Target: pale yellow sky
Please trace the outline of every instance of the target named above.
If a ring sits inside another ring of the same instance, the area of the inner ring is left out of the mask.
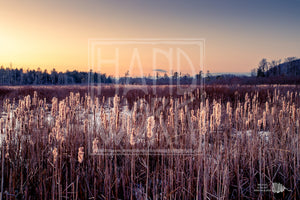
[[[288,4],[281,1],[267,1],[263,3],[259,1],[229,1],[225,4],[215,1],[148,1],[97,1],[93,0],[83,1],[76,0],[72,1],[44,1],[31,0],[27,1],[2,1],[0,8],[0,65],[8,66],[12,63],[13,67],[34,69],[38,68],[50,70],[55,67],[59,71],[73,70],[88,71],[88,39],[93,38],[117,38],[121,39],[142,38],[205,38],[205,59],[204,68],[213,72],[248,72],[257,65],[260,60],[265,57],[270,60],[300,55],[300,29],[297,25],[300,17],[297,11],[300,2],[295,1]],[[109,67],[102,73],[115,74],[114,70]],[[129,69],[128,63],[122,64],[122,73]],[[151,73],[151,68],[144,67],[145,74]],[[191,72],[187,68],[182,72]]]

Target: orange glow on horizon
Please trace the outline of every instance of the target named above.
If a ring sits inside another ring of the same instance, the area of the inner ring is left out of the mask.
[[[257,16],[261,17],[261,22],[251,14],[247,19],[239,19],[234,12],[223,9],[214,10],[221,5],[212,3],[208,9],[195,2],[184,6],[174,3],[170,3],[162,6],[158,3],[144,1],[136,4],[128,2],[124,3],[120,1],[106,3],[99,1],[92,2],[88,1],[20,1],[16,2],[12,1],[2,1],[0,9],[0,66],[9,67],[11,62],[13,67],[27,69],[39,69],[50,71],[54,68],[58,71],[88,71],[88,39],[93,38],[121,38],[125,39],[136,38],[205,38],[205,52],[204,71],[217,72],[249,72],[256,67],[260,60],[265,57],[269,60],[283,59],[289,56],[299,57],[300,53],[299,46],[300,42],[299,37],[300,29],[292,23],[296,17],[290,19],[290,23],[286,23],[291,15],[274,15],[274,21],[265,16],[266,9],[262,11],[253,5],[252,11],[257,11]],[[130,51],[123,53],[119,74],[124,75],[129,68],[131,57]],[[147,75],[152,73],[151,53],[143,53],[143,74]],[[111,67],[102,68],[102,73],[114,76],[117,72]],[[159,67],[170,73],[170,70],[166,62],[162,60]],[[182,64],[181,72],[192,74],[191,70],[186,69],[186,64]],[[136,72],[136,68],[132,68],[132,75],[140,75],[140,72]],[[107,52],[107,57],[114,56]],[[277,5],[276,10],[282,7]],[[193,3],[197,6],[192,7]]]

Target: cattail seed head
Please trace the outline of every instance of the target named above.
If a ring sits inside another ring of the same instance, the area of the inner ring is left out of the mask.
[[[25,100],[26,103],[26,107],[28,111],[29,110],[31,106],[31,99],[30,95],[26,96],[25,98],[26,102]]]
[[[119,111],[118,109],[119,105],[119,100],[120,100],[118,96],[116,95],[115,94],[113,101],[114,110],[114,114],[117,115]]]
[[[132,146],[133,145],[135,144],[134,133],[135,129],[133,127],[132,130],[130,134],[130,138],[129,142]]]
[[[266,101],[266,113],[269,114],[270,112],[269,105],[268,101]]]
[[[292,111],[291,109],[292,115],[291,113],[292,117],[291,115],[293,121],[297,120],[296,119],[296,107],[294,103],[292,106]]]
[[[78,162],[81,163],[83,162],[84,156],[84,147],[79,147],[78,152]]]
[[[198,122],[198,127],[200,131],[200,134],[205,134],[206,130],[206,111],[204,110],[202,110],[200,114],[200,118]]]
[[[97,153],[98,151],[98,146],[99,142],[98,138],[95,138],[93,141],[92,147],[93,153]]]
[[[282,111],[285,112],[286,110],[286,103],[284,99],[282,102]]]
[[[153,136],[153,130],[155,123],[154,116],[150,116],[149,118],[148,116],[147,123],[147,137],[150,138]]]
[[[264,130],[266,130],[267,118],[267,114],[265,110],[263,113],[263,126]]]
[[[232,109],[229,101],[228,100],[226,107],[226,114],[230,116],[232,111]]]
[[[53,158],[53,162],[56,163],[58,155],[58,152],[56,147],[52,150]]]
[[[160,113],[159,121],[160,119],[159,123],[160,121],[160,126],[163,127],[164,121],[163,116],[163,112]]]
[[[260,120],[262,119],[258,120],[257,124],[259,129],[260,129],[262,124],[262,120]]]
[[[217,126],[220,126],[221,120],[221,105],[220,103],[216,103],[213,107],[213,115],[215,116],[213,116]]]
[[[182,123],[184,123],[185,117],[184,110],[182,108],[180,111],[180,119]]]
[[[209,123],[210,127],[210,131],[213,131],[214,129],[214,121],[213,114],[211,114],[210,119],[210,125]]]
[[[284,115],[284,111],[282,110],[280,110],[279,115],[279,119],[282,120]]]
[[[53,97],[52,100],[51,115],[54,117],[56,115],[58,104],[58,99],[55,97]]]
[[[85,119],[84,124],[84,133],[87,134],[88,132],[88,119]]]

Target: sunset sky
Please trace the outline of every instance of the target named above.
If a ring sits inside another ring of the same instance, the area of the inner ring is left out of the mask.
[[[143,38],[205,38],[205,71],[218,72],[250,72],[264,56],[269,60],[284,58],[290,56],[300,57],[300,0],[227,0],[223,1],[209,0],[204,1],[196,0],[192,1],[174,0],[110,0],[106,1],[96,0],[72,0],[16,1],[12,0],[8,1],[0,0],[0,65],[9,66],[11,62],[14,68],[33,69],[39,68],[50,70],[55,67],[57,71],[75,70],[88,71],[88,39],[93,38],[116,38],[120,39]],[[114,75],[113,69],[107,68],[104,73]],[[122,66],[122,74],[128,67],[124,62]],[[152,69],[144,69],[144,73],[150,73]]]

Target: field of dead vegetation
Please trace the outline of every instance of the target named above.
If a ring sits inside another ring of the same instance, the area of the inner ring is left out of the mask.
[[[299,131],[300,109],[300,87],[291,85],[283,86],[272,85],[258,86],[176,86],[142,86],[108,85],[99,87],[77,86],[36,86],[0,87],[0,127],[1,169],[0,174],[2,199],[259,199],[300,199],[300,140]],[[285,188],[274,189],[279,184]]]

